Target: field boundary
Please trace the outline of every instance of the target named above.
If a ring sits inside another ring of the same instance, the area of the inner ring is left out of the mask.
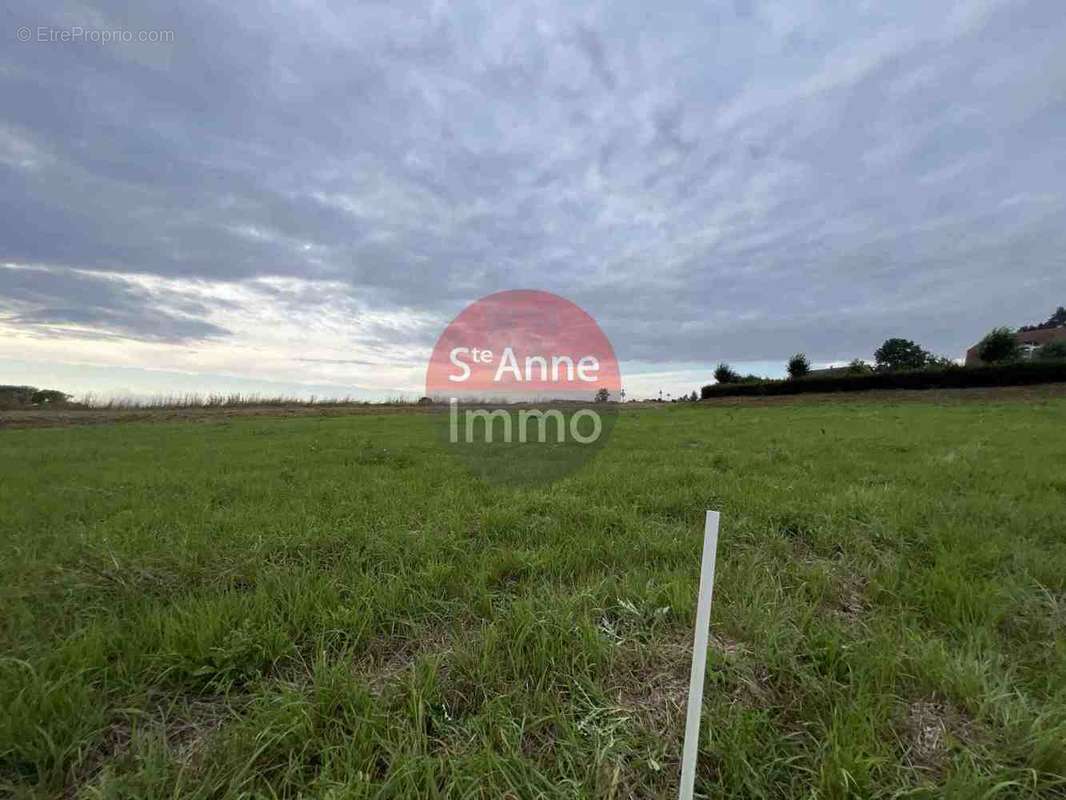
[[[847,392],[835,391],[767,395],[720,395],[702,399],[693,405],[708,407],[721,406],[785,406],[811,404],[869,404],[914,403],[947,404],[979,402],[1039,402],[1066,397],[1066,383],[1057,382],[1044,384],[951,388],[938,387],[897,389],[874,389]]]
[[[422,414],[440,410],[440,406],[374,404],[342,405],[317,405],[295,404],[291,406],[271,405],[259,406],[145,409],[129,410],[103,409],[34,409],[0,410],[0,430],[136,423],[199,422],[214,423],[238,419],[265,418],[306,418],[369,415]],[[1028,403],[1066,398],[1066,383],[1054,383],[1026,386],[872,390],[860,392],[833,392],[792,395],[725,396],[704,399],[694,403],[631,402],[617,405],[619,412],[696,406],[707,407],[730,406],[789,406],[799,404],[868,404],[917,403],[948,404],[978,402],[999,402]]]
[[[794,378],[755,380],[704,385],[701,389],[701,397],[783,395],[835,392],[858,392],[874,390],[910,390],[1025,386],[1066,382],[1066,360],[1016,362],[968,367],[952,366],[895,371],[876,371],[852,374],[811,374]]]

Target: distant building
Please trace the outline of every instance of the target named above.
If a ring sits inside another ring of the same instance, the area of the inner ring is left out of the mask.
[[[1051,342],[1066,341],[1066,327],[1058,327],[1015,332],[1014,336],[1016,341],[1020,346],[1022,358],[1027,359],[1031,358],[1037,349]],[[965,362],[966,366],[978,366],[983,363],[978,355],[979,342],[967,350]]]

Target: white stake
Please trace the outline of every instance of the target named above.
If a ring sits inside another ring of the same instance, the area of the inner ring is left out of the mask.
[[[719,525],[719,512],[709,510],[706,514],[705,530],[701,564],[692,665],[691,670],[681,777],[678,800],[692,800],[693,796],[698,748],[703,689],[706,667],[706,660],[709,643],[709,627]]]

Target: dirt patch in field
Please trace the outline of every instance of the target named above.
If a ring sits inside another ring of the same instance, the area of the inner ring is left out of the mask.
[[[947,753],[946,740],[947,726],[945,720],[946,713],[943,704],[927,701],[918,701],[910,705],[905,723],[907,754],[913,765],[917,768],[939,772]]]
[[[932,699],[924,699],[910,703],[901,727],[901,739],[904,749],[904,759],[914,769],[934,777],[941,777],[947,768],[949,753],[949,744],[952,739],[965,742],[971,741],[975,736],[974,724],[968,717],[952,705]]]
[[[192,763],[199,755],[207,739],[222,727],[223,722],[234,712],[225,699],[220,696],[200,698],[166,708],[156,707],[141,714],[126,713],[112,722],[99,736],[96,746],[73,771],[64,790],[64,797],[77,797],[84,787],[100,781],[107,766],[128,756],[134,749],[136,739],[154,739],[160,741],[176,759],[186,764]]]
[[[857,624],[861,622],[867,608],[865,596],[867,580],[860,576],[849,576],[839,581],[837,592],[836,606],[833,610],[840,618],[850,624]]]
[[[625,756],[617,763],[609,782],[612,790],[610,796],[623,798],[676,797],[685,716],[687,707],[693,642],[691,631],[671,631],[651,642],[639,643],[628,641],[621,643],[608,679],[608,694],[616,704],[614,712],[627,726],[636,725],[654,736],[657,744],[651,752]],[[729,673],[726,703],[753,707],[764,707],[773,701],[769,671],[762,665],[752,663],[750,649],[740,642],[722,634],[711,634],[708,670],[724,669]],[[709,684],[705,689],[705,700],[714,689]]]
[[[654,647],[627,649],[620,655],[613,676],[616,684],[613,693],[620,708],[637,719],[648,729],[667,731],[672,735],[676,732],[686,704],[691,660],[691,642],[679,636],[654,643]]]
[[[691,632],[685,631],[665,637],[647,646],[633,647],[624,644],[612,672],[612,693],[623,710],[637,719],[650,730],[669,731],[679,739],[687,703],[693,644]],[[767,698],[769,673],[765,668],[757,666],[749,670],[744,668],[730,696],[730,701],[760,706]],[[720,634],[713,634],[710,643],[710,669],[716,660],[734,661],[750,653],[744,644]]]
[[[125,423],[199,422],[216,422],[237,419],[267,417],[296,418],[407,413],[411,414],[426,413],[433,407],[375,405],[348,405],[326,406],[292,405],[288,406],[262,406],[218,408],[146,409],[128,410],[98,409],[12,410],[0,411],[0,429],[56,427]]]
[[[456,640],[451,631],[435,630],[425,632],[415,637],[398,640],[392,639],[375,642],[355,663],[353,667],[357,675],[366,680],[372,692],[376,695],[382,694],[387,686],[404,673],[412,669],[419,659],[426,656],[446,656],[455,650]]]

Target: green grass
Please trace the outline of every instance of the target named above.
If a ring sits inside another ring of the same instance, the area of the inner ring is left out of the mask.
[[[550,798],[669,797],[675,794],[704,508],[720,508],[723,516],[697,790],[715,797],[1048,797],[1066,794],[1066,401],[1034,403],[877,405],[867,402],[736,408],[670,407],[623,412],[606,447],[576,474],[544,488],[495,487],[474,480],[407,414],[112,426],[0,431],[0,795],[109,797]]]

